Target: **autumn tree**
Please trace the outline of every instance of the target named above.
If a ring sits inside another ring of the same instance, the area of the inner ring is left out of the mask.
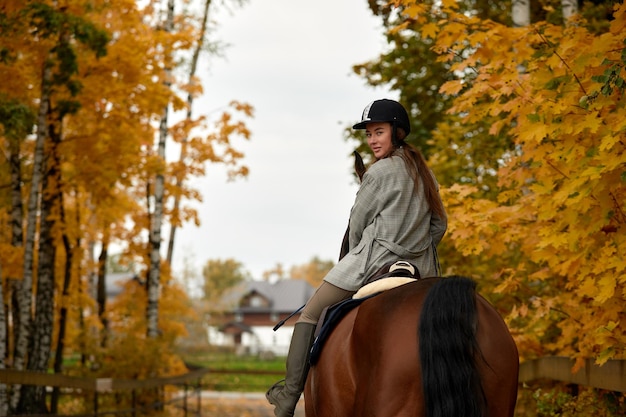
[[[184,323],[192,319],[197,320],[195,312],[191,310],[185,292],[176,283],[166,268],[162,275],[162,292],[160,302],[161,313],[160,324],[161,334],[158,340],[145,337],[145,308],[147,296],[144,283],[139,280],[130,280],[125,283],[121,295],[107,305],[107,315],[111,324],[111,331],[116,337],[110,341],[107,349],[94,351],[98,356],[97,362],[104,374],[114,375],[118,378],[139,379],[154,376],[155,370],[165,371],[169,374],[183,374],[186,370],[184,364],[175,352],[176,340],[186,336],[187,332]],[[141,361],[136,355],[141,353]]]
[[[202,269],[203,284],[202,288],[204,293],[204,298],[208,300],[217,301],[229,290],[251,278],[248,272],[244,269],[243,264],[231,258],[223,260],[219,259],[211,259],[206,262]]]
[[[576,371],[588,356],[601,363],[610,358],[624,358],[624,334],[619,325],[623,320],[624,285],[623,238],[624,189],[623,128],[616,120],[623,119],[624,12],[620,1],[581,2],[576,14],[571,1],[535,1],[527,2],[436,2],[397,1],[387,10],[389,34],[401,33],[405,42],[424,42],[432,53],[420,56],[427,61],[433,57],[437,62],[422,65],[446,68],[433,97],[448,104],[434,116],[436,126],[419,146],[428,154],[429,163],[442,185],[442,192],[450,220],[448,233],[439,248],[444,271],[472,276],[478,281],[480,291],[490,299],[507,319],[523,359],[548,354],[576,357]],[[367,74],[368,81],[390,82],[411,107],[412,117],[422,117],[409,98],[424,71],[412,71],[408,66],[404,77],[392,78],[382,71]],[[524,3],[526,16],[513,27],[513,3]],[[391,61],[368,66],[368,71],[394,66]],[[488,7],[502,8],[491,15],[483,14]],[[421,94],[414,98],[419,102],[431,98]],[[407,46],[391,45],[397,50]]]
[[[159,332],[158,325],[159,310],[158,305],[161,282],[161,232],[163,220],[165,185],[165,178],[166,146],[168,134],[168,126],[170,110],[170,100],[175,101],[177,97],[173,97],[164,104],[159,120],[159,126],[157,134],[156,152],[152,155],[156,168],[153,178],[148,178],[148,196],[147,203],[149,207],[149,225],[148,257],[149,261],[146,283],[147,298],[146,309],[147,334],[148,338],[156,338]],[[162,57],[163,71],[161,75],[161,82],[166,90],[171,89],[172,79],[173,55],[174,45],[169,35],[174,31],[174,16],[175,0],[167,0],[164,21],[156,23],[162,28],[162,35],[159,44],[162,51]]]
[[[298,279],[306,281],[312,286],[316,288],[320,285],[323,279],[330,270],[334,266],[334,262],[330,260],[323,260],[316,256],[309,261],[309,262],[305,264],[292,266],[290,270],[290,277],[293,279]]]
[[[623,319],[625,264],[620,256],[626,249],[625,221],[626,181],[624,177],[625,150],[623,93],[626,85],[621,75],[626,61],[623,33],[626,22],[626,5],[617,5],[608,32],[598,35],[587,29],[584,20],[574,25],[556,25],[541,21],[518,29],[459,13],[456,2],[443,2],[440,11],[409,1],[403,3],[411,20],[424,24],[422,34],[430,37],[441,60],[449,61],[456,78],[441,86],[442,93],[455,97],[450,112],[468,129],[485,118],[498,117],[486,133],[493,136],[505,132],[515,146],[510,152],[503,154],[497,172],[497,198],[486,200],[477,187],[460,183],[447,188],[444,193],[451,220],[449,233],[458,251],[487,263],[486,278],[495,280],[497,293],[512,297],[508,319],[524,357],[545,354],[567,355],[578,359],[576,368],[581,366],[585,357],[594,357],[600,364],[610,358],[623,358],[626,335],[618,325]],[[458,51],[467,51],[469,46],[474,52],[459,56]],[[435,15],[440,25],[430,24]]]
[[[185,118],[186,122],[192,122],[193,107],[195,96],[198,90],[198,80],[196,76],[197,68],[201,53],[205,44],[209,15],[211,0],[205,0],[203,10],[201,22],[197,40],[194,47],[189,70],[189,76],[187,88],[187,106]],[[172,222],[168,241],[166,258],[167,264],[172,265],[175,239],[176,233],[179,226],[178,222]],[[180,140],[180,150],[179,163],[184,164],[187,154],[188,140],[189,142],[188,133],[186,129]],[[173,217],[177,217],[180,210],[181,198],[181,194],[177,192],[173,192]],[[175,182],[175,188],[180,189],[182,185],[183,177],[179,172],[174,172]]]
[[[162,138],[179,142],[182,131],[188,139],[187,157],[173,165],[154,150],[163,109],[171,105],[173,112],[186,109],[183,93],[202,94],[201,88],[191,89],[165,69],[180,66],[198,38],[195,14],[186,8],[174,17],[174,30],[164,33],[157,3],[147,2],[142,9],[134,2],[119,0],[108,2],[74,0],[60,4],[55,2],[8,0],[0,11],[0,74],[7,82],[0,84],[0,142],[9,163],[1,165],[0,221],[4,226],[0,235],[0,266],[8,316],[0,333],[2,346],[14,348],[5,354],[16,369],[49,371],[51,351],[55,351],[53,371],[63,372],[63,353],[70,348],[99,362],[121,339],[103,339],[103,323],[120,337],[127,337],[129,328],[147,336],[148,322],[146,315],[131,321],[111,313],[104,286],[109,245],[122,245],[124,259],[145,271],[150,262],[148,234],[152,227],[155,177],[162,176],[162,221],[179,225],[187,221],[198,221],[195,211],[182,205],[173,210],[171,203],[174,192],[183,201],[202,197],[185,179],[204,174],[205,163],[223,163],[233,178],[247,175],[247,169],[241,162],[244,155],[230,143],[234,137],[250,138],[244,119],[252,116],[252,106],[234,101],[216,120],[203,114],[178,124],[166,123]],[[48,412],[41,389],[15,387],[10,411]],[[166,265],[159,261],[159,307],[166,315],[181,297]],[[161,343],[165,353],[180,332],[167,317],[158,320],[158,337],[153,346],[156,351]],[[156,361],[164,366],[148,366],[154,373],[173,372],[166,360]],[[149,297],[136,297],[125,301],[147,308]],[[93,296],[94,276],[98,276],[99,296]],[[102,364],[85,361],[85,367],[102,368]],[[53,396],[50,411],[55,412],[56,401]],[[93,253],[99,247],[100,259]],[[119,320],[131,327],[120,327]]]
[[[278,281],[287,278],[285,269],[282,263],[276,263],[275,266],[267,270],[263,271],[262,275],[262,279],[266,281]]]
[[[471,130],[461,124],[455,115],[447,112],[451,105],[453,97],[440,90],[444,83],[455,78],[451,66],[455,60],[473,52],[470,44],[458,44],[452,57],[445,61],[435,49],[432,37],[427,35],[440,24],[436,16],[427,14],[421,16],[419,21],[403,13],[404,9],[412,7],[406,2],[398,1],[394,4],[383,0],[371,0],[368,5],[373,14],[379,17],[385,29],[388,47],[381,55],[367,62],[354,65],[352,70],[372,86],[384,86],[396,92],[411,116],[411,134],[408,141],[419,148],[428,158],[439,158],[430,164],[442,185],[458,183],[472,183],[488,194],[493,189],[497,179],[494,174],[498,168],[501,157],[509,152],[514,145],[505,133],[499,136],[485,135],[492,123],[490,118],[472,125]],[[518,6],[527,8],[528,22],[548,21],[555,24],[563,24],[564,20],[560,0],[515,1],[465,0],[457,2],[458,10],[475,18],[508,26],[514,26],[512,10]],[[592,31],[599,32],[605,30],[611,13],[612,1],[586,2],[580,11]],[[372,163],[371,155],[362,134],[348,129],[346,135],[349,140],[356,140],[357,148],[365,158],[367,163]],[[438,2],[424,1],[424,5],[435,7]],[[473,77],[471,70],[465,77]],[[446,256],[454,256],[447,251]]]
[[[146,308],[147,332],[149,337],[156,337],[158,330],[158,304],[160,281],[161,257],[161,228],[165,216],[169,215],[172,227],[166,260],[171,259],[176,228],[181,222],[180,198],[184,181],[190,174],[192,164],[203,166],[206,161],[224,163],[229,167],[228,173],[230,178],[247,175],[248,169],[239,162],[244,155],[232,146],[231,140],[235,135],[248,139],[250,134],[245,124],[232,116],[232,111],[225,111],[211,133],[204,139],[190,138],[193,128],[197,128],[205,119],[192,120],[193,97],[203,91],[197,86],[194,78],[198,57],[205,41],[206,27],[210,5],[210,1],[205,1],[200,27],[186,20],[193,15],[184,13],[185,19],[178,18],[175,26],[175,0],[168,0],[163,23],[156,21],[157,25],[165,29],[159,41],[163,50],[164,70],[159,76],[163,85],[170,93],[169,100],[164,106],[159,119],[158,139],[156,145],[156,153],[152,154],[154,165],[154,179],[148,178],[147,189],[147,203],[149,207],[149,255],[150,265],[147,275],[146,286],[149,296]],[[191,51],[191,67],[188,82],[182,81],[175,83],[174,71],[177,60],[181,58],[180,49]],[[181,148],[180,161],[167,171],[165,150],[168,139],[172,132],[179,133],[174,138]],[[186,110],[186,116],[182,122],[172,127],[169,126],[170,114],[170,105],[173,110]],[[252,116],[253,109],[249,104],[231,101],[230,106],[236,112],[240,112],[245,116]],[[164,206],[169,193],[173,194],[173,210]],[[186,106],[184,99],[176,93],[177,87],[186,95]],[[174,192],[166,193],[166,188],[175,188]],[[193,38],[187,35],[188,30],[193,32]]]
[[[432,39],[422,34],[418,29],[422,23],[418,24],[401,13],[404,6],[400,3],[394,7],[392,3],[382,0],[368,1],[371,12],[380,18],[384,28],[388,47],[380,56],[367,62],[354,65],[352,70],[372,86],[385,86],[398,94],[400,102],[404,104],[411,117],[411,134],[407,140],[418,147],[428,156],[433,145],[431,140],[432,134],[440,123],[455,123],[447,121],[446,110],[451,106],[451,97],[438,92],[442,84],[454,77],[450,70],[450,62],[439,60],[438,55],[432,48]],[[476,1],[458,1],[460,8],[470,14],[486,19],[502,22],[510,20],[510,2]],[[446,175],[454,176],[451,180],[475,177],[474,171],[480,169],[464,162],[460,159],[456,170],[446,171]],[[364,156],[367,162],[371,162],[371,155],[361,132],[351,132],[347,134],[349,138],[358,140],[358,149]],[[424,16],[425,19],[432,19],[431,24],[436,24],[435,17]],[[460,148],[460,152],[469,153],[470,151]],[[437,2],[426,1],[426,5]],[[478,145],[474,151],[482,148]],[[490,152],[485,150],[485,156]]]
[[[24,139],[32,130],[35,120],[35,116],[31,108],[17,99],[4,97],[0,101],[0,136],[4,139],[7,158],[9,163],[1,165],[8,168],[8,172],[3,170],[0,175],[2,184],[10,184],[10,193],[5,194],[6,200],[1,203],[2,207],[10,207],[7,218],[3,219],[3,230],[8,231],[8,236],[3,239],[0,261],[0,290],[2,294],[1,300],[5,301],[5,293],[4,288],[8,288],[7,300],[18,300],[23,288],[22,281],[17,279],[23,271],[19,259],[23,258],[23,233],[22,226],[24,211],[22,196],[22,182],[21,149]],[[9,352],[8,348],[9,324],[8,317],[3,306],[0,312],[0,369],[4,369]],[[0,415],[6,415],[9,411],[9,399],[6,387],[3,383],[0,387]],[[14,313],[18,311],[19,303],[9,303]],[[13,314],[15,328],[19,328],[19,321],[14,320],[20,314]],[[1,265],[5,265],[4,271]],[[23,367],[23,362],[19,365]]]
[[[60,178],[58,148],[61,138],[61,127],[66,115],[76,111],[77,105],[74,99],[81,86],[73,77],[76,72],[76,55],[72,41],[81,43],[94,51],[96,56],[102,55],[107,38],[104,32],[98,30],[89,22],[72,13],[76,10],[56,9],[43,3],[31,3],[16,14],[28,21],[36,34],[32,52],[41,59],[39,63],[42,76],[36,133],[36,147],[28,206],[26,245],[24,252],[23,275],[22,285],[18,287],[15,299],[19,313],[15,354],[16,368],[21,369],[26,362],[29,370],[46,371],[52,342],[52,330],[55,252],[53,228],[56,223],[53,213],[60,201],[60,195],[57,191]],[[22,388],[21,405],[16,404],[20,389],[15,391],[12,403],[27,411],[39,412],[46,409],[44,388],[27,387]],[[34,306],[35,316],[31,317],[32,284],[35,268],[37,268],[36,302]],[[34,263],[36,223],[40,214],[38,257],[38,265]],[[21,29],[15,24],[14,28],[24,39],[33,35]]]

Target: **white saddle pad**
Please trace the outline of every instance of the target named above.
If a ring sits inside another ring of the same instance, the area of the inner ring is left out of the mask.
[[[388,278],[383,278],[375,281],[362,287],[354,294],[352,298],[355,299],[362,298],[375,293],[380,292],[394,288],[417,280],[415,278],[399,277],[390,277]]]

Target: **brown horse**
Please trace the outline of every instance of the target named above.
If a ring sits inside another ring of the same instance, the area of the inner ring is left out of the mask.
[[[517,348],[501,316],[484,298],[476,293],[474,280],[462,277],[424,279],[389,290],[365,301],[346,315],[332,332],[326,341],[317,362],[311,367],[305,389],[305,408],[307,417],[507,417],[513,416],[517,396],[519,360]]]

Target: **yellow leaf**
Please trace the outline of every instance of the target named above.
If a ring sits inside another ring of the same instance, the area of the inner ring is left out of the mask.
[[[585,116],[583,124],[592,133],[594,133],[598,131],[598,130],[602,125],[603,121],[601,117],[596,113],[598,112],[592,112]]]
[[[552,195],[553,191],[554,191],[554,187],[552,184],[548,183],[547,185],[542,182],[537,182],[531,185],[530,184],[530,188],[533,192],[534,193],[538,195]],[[550,213],[545,213],[551,215],[553,215]]]
[[[619,142],[620,142],[621,137],[619,135],[612,133],[608,133],[610,134],[605,135],[601,138],[601,142],[599,148],[602,151],[607,151],[613,149],[614,146]]]
[[[594,279],[592,278],[586,278],[579,287],[578,291],[580,296],[583,297],[595,297],[598,292],[598,290]]]
[[[439,28],[437,24],[432,22],[424,25],[422,27],[420,32],[424,38],[429,38],[434,39],[436,38],[439,31]]]
[[[462,89],[463,87],[463,83],[461,80],[455,79],[457,80],[453,80],[445,82],[440,88],[440,92],[446,94],[451,95],[455,95],[459,93]]]
[[[540,142],[547,136],[548,132],[547,126],[544,123],[539,122],[535,123],[530,123],[526,124],[526,128],[519,133],[519,136],[522,141]]]
[[[612,274],[608,274],[601,278],[598,283],[599,291],[597,295],[594,299],[598,302],[603,303],[613,296],[616,288],[616,277]]]
[[[407,7],[403,10],[403,14],[407,16],[412,19],[418,19],[419,16],[426,14],[426,5],[424,4],[414,4]]]

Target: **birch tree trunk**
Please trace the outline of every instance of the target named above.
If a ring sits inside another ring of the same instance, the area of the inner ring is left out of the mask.
[[[30,132],[30,128],[34,123],[34,115],[24,106],[11,104],[6,110],[9,114],[3,113],[1,117],[5,120],[18,117],[20,120],[10,128],[5,123],[4,132],[9,144],[9,158],[11,185],[11,245],[16,248],[23,247],[23,212],[21,159],[20,155],[21,149],[21,141]],[[7,356],[7,347],[9,343],[8,321],[3,302],[0,312],[0,369],[5,369],[6,365],[5,360]],[[14,294],[21,294],[22,288],[22,281],[13,276],[7,276],[6,281],[9,294],[8,298],[9,302],[7,311],[12,312],[16,304],[12,302]],[[7,415],[9,411],[7,388],[5,384],[0,384],[0,415]],[[19,314],[12,316],[14,329],[19,327],[17,319]],[[0,284],[0,300],[4,300],[4,287]],[[1,270],[0,272],[0,283],[2,282]]]
[[[512,18],[514,27],[521,27],[526,26],[530,24],[530,0],[512,0]]]
[[[40,185],[42,181],[42,169],[44,157],[44,144],[47,133],[47,121],[52,75],[52,71],[48,63],[45,63],[43,69],[39,109],[38,113],[36,141],[33,165],[33,171],[27,209],[27,218],[26,241],[24,252],[23,278],[18,292],[14,297],[16,304],[18,326],[15,330],[14,370],[25,370],[31,320],[33,272],[35,241],[40,194]],[[21,386],[15,386],[11,400],[11,408],[16,408],[19,402]]]
[[[162,167],[156,175],[154,190],[154,212],[151,217],[150,244],[150,263],[147,284],[147,305],[146,309],[147,335],[148,338],[156,338],[158,335],[158,324],[161,268],[160,264],[161,258],[160,254],[162,221],[163,215],[164,185],[164,173],[166,162],[165,153],[167,134],[168,136],[168,122],[169,104],[164,107],[162,118],[160,122],[159,137],[157,148],[157,154],[162,163]],[[168,33],[173,31],[174,9],[174,0],[168,0],[167,9],[167,17],[165,25],[165,29]],[[171,75],[171,71],[168,67],[165,72],[165,79],[164,83],[168,88],[172,85],[169,79]]]
[[[205,37],[210,5],[212,0],[205,0],[203,16],[202,22],[197,44],[192,58],[189,79],[189,84],[194,83],[198,60],[203,46]],[[168,244],[166,260],[170,266],[172,265],[174,244],[177,226],[172,223]],[[179,160],[180,165],[184,164],[187,153],[187,147],[188,139],[186,136],[181,143],[181,150]],[[192,107],[194,98],[192,93],[190,92],[187,97],[188,106],[186,115],[187,119],[191,119],[192,115]],[[180,207],[180,203],[181,197],[179,192],[175,192],[173,213],[178,214]],[[176,180],[175,189],[178,190],[182,187],[183,180],[181,175],[177,175]]]
[[[50,126],[49,130],[50,142],[49,157],[44,160],[45,174],[43,178],[40,220],[39,245],[38,258],[35,315],[30,336],[29,346],[28,371],[47,372],[51,349],[54,318],[55,266],[56,249],[53,232],[56,223],[54,213],[59,201],[59,169],[57,151],[57,147],[60,140],[60,133],[55,131],[54,127]],[[27,385],[22,388],[19,410],[24,413],[48,413],[45,387]]]

